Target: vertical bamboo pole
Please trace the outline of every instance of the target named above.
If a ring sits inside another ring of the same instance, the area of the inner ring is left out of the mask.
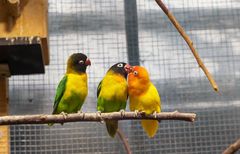
[[[8,78],[0,76],[0,116],[8,115]],[[0,126],[0,154],[8,154],[10,153],[9,138],[9,126]]]

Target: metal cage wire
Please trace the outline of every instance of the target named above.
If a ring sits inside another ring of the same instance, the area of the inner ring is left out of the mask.
[[[157,87],[161,95],[163,111],[170,111],[197,112],[198,120],[193,124],[174,121],[162,121],[157,135],[152,139],[148,139],[141,127],[139,121],[120,121],[120,127],[128,138],[133,153],[179,153],[183,154],[214,153],[221,153],[228,145],[239,137],[240,121],[240,99],[239,95],[240,87],[240,3],[236,0],[169,0],[165,2],[192,39],[201,57],[219,85],[221,95],[215,94],[204,74],[198,66],[190,50],[184,41],[155,2],[151,0],[136,0],[136,20],[126,20],[133,12],[125,10],[127,1],[119,0],[91,0],[87,1],[81,0],[49,0],[49,21],[50,65],[46,67],[45,75],[15,76],[10,78],[10,114],[26,114],[51,113],[56,86],[64,73],[68,56],[74,52],[83,52],[89,56],[93,64],[87,71],[89,79],[89,94],[83,107],[83,111],[96,112],[96,90],[98,84],[110,66],[117,62],[131,60],[146,67],[151,75],[151,79]],[[45,125],[19,125],[10,127],[11,147],[11,153],[59,153],[102,153],[106,154],[125,153],[122,143],[117,138],[113,139],[108,136],[105,125],[97,123],[84,123],[69,123],[62,126],[57,124],[52,127]],[[127,37],[136,42],[133,47],[129,49],[129,43]],[[137,31],[138,39],[134,32]]]

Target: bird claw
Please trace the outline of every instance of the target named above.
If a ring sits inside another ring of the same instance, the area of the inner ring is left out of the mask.
[[[101,115],[101,111],[97,111],[96,113],[99,118]]]
[[[85,115],[85,113],[84,112],[80,110],[81,111],[76,112],[81,115],[82,113],[82,119],[84,119]]]
[[[136,114],[134,114],[136,118],[138,115],[138,110],[136,110],[133,112]]]
[[[67,119],[68,115],[67,113],[63,112],[59,113],[62,115],[64,119]]]
[[[125,115],[125,110],[121,109],[120,111],[122,119]]]
[[[98,118],[99,116],[100,122],[101,123],[102,123],[103,125],[104,121],[101,116],[101,111],[97,111],[96,114]]]
[[[178,113],[178,110],[175,110],[173,113],[176,114],[174,113]]]
[[[153,114],[154,118],[157,118],[157,112],[155,110]]]

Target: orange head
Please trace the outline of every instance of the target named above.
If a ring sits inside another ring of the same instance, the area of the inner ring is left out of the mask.
[[[138,95],[142,93],[147,89],[150,84],[150,82],[149,75],[147,71],[144,67],[140,66],[133,66],[131,69],[131,70],[128,75],[128,84],[129,94],[132,95],[130,94]]]

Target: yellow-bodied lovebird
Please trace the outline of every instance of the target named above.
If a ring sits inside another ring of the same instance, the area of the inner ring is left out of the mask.
[[[99,84],[97,90],[97,110],[100,112],[116,112],[121,110],[124,111],[126,107],[126,103],[128,98],[127,89],[127,75],[130,67],[131,66],[127,64],[122,62],[119,62],[112,66],[107,72],[105,76]],[[118,121],[114,120],[109,120],[104,122],[106,122],[106,124],[107,130],[110,136],[114,137],[118,128]]]
[[[150,80],[149,75],[147,71],[144,67],[138,66],[133,66],[130,73],[128,75],[128,89],[130,104],[130,110],[133,111],[139,111],[144,112],[147,114],[151,114],[156,113],[154,114],[161,112],[161,103],[159,94],[157,90]],[[143,128],[147,134],[149,138],[153,138],[156,133],[158,129],[158,121],[156,120],[141,120],[141,123]]]
[[[58,114],[62,113],[64,115],[68,113],[77,113],[81,108],[83,104],[88,93],[88,80],[86,72],[87,66],[91,65],[91,61],[89,59],[85,54],[79,53],[73,53],[69,58],[67,62],[67,68],[66,73],[60,82],[57,88],[53,107],[53,110],[52,114]],[[53,125],[53,122],[48,125]]]

